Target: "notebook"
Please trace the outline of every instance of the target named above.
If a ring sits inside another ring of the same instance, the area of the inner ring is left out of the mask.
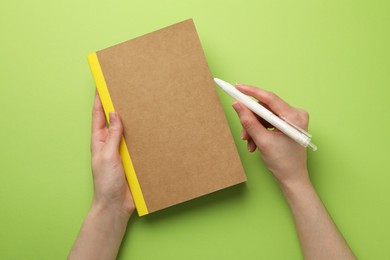
[[[126,175],[139,216],[166,208],[246,181],[246,177],[225,116],[193,21],[189,19],[145,35],[93,53],[87,57],[107,119],[109,112],[116,110],[120,114],[124,127],[124,133],[120,148],[120,152]]]

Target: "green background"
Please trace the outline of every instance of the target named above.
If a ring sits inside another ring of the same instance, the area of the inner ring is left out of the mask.
[[[293,105],[310,111],[310,129],[319,148],[317,152],[308,152],[311,179],[322,200],[354,252],[361,259],[383,259],[390,256],[389,238],[390,230],[390,169],[389,165],[390,129],[390,2],[386,0],[364,1],[301,1],[103,1],[99,0],[35,1],[2,0],[0,7],[0,107],[2,123],[0,129],[0,259],[64,259],[70,250],[89,207],[92,195],[92,184],[89,147],[90,139],[91,110],[94,96],[94,84],[86,59],[87,54],[189,18],[194,18],[212,74],[233,83],[240,82],[254,85],[273,91]],[[135,215],[131,218],[118,259],[301,259],[302,255],[289,209],[274,179],[266,170],[257,153],[249,154],[239,137],[241,128],[231,105],[232,100],[219,91],[248,179],[247,183],[228,189],[140,218]]]

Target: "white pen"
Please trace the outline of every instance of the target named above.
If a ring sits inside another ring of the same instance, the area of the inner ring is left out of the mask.
[[[214,80],[218,86],[222,88],[226,93],[244,105],[253,112],[262,118],[288,136],[303,146],[312,148],[313,152],[317,150],[317,146],[314,145],[311,141],[312,135],[295,125],[287,121],[284,117],[283,119],[277,116],[267,109],[248,96],[237,90],[234,86],[229,83],[215,77]]]

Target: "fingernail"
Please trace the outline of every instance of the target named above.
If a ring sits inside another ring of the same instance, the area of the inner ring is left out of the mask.
[[[241,108],[239,104],[236,102],[235,101],[232,105],[232,106],[235,110],[236,112],[240,112]]]
[[[109,113],[110,123],[114,123],[116,121],[117,117],[116,113],[115,112],[111,112]]]

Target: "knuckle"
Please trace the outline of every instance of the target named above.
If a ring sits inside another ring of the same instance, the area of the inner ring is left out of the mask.
[[[112,132],[118,133],[122,132],[122,126],[118,124],[116,125],[110,125],[109,130]]]
[[[298,108],[296,113],[296,115],[298,122],[299,122],[305,127],[307,127],[309,120],[309,114],[306,110]]]
[[[267,99],[271,102],[277,99],[278,98],[277,94],[276,94],[273,92],[268,92],[267,95]]]
[[[240,121],[241,121],[241,123],[244,128],[244,129],[249,130],[251,130],[253,126],[253,122],[250,117],[246,116],[243,116]]]
[[[309,119],[307,118],[309,118],[309,114],[306,110],[302,109],[299,109],[299,114],[300,112],[301,117]]]

